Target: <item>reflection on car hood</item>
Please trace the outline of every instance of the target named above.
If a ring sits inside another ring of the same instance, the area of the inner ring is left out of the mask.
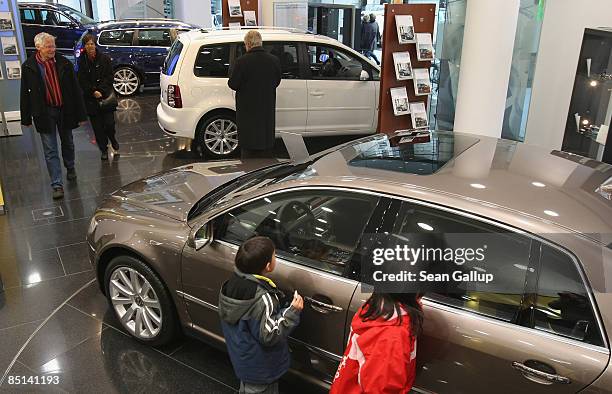
[[[180,167],[145,178],[127,185],[111,194],[111,198],[121,202],[121,209],[129,212],[152,211],[177,220],[185,221],[188,213],[192,206],[203,196],[215,188],[251,170],[270,164],[269,162],[257,161],[246,163],[238,161],[225,161],[213,163],[197,163]]]

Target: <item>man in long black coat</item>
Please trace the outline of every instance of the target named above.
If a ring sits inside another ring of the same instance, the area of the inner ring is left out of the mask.
[[[260,33],[255,30],[250,30],[245,36],[244,41],[247,53],[236,60],[227,85],[236,92],[236,114],[239,142],[241,148],[242,158],[272,157],[275,138],[276,89],[281,82],[281,68],[278,58],[266,52],[262,46],[262,39]]]
[[[43,32],[36,35],[34,39],[37,52],[29,57],[22,65],[22,73],[20,99],[21,124],[27,127],[31,126],[33,122],[41,138],[46,163],[51,182],[53,199],[58,199],[64,196],[61,166],[57,141],[58,133],[61,141],[61,152],[64,165],[67,171],[67,179],[73,181],[77,178],[75,167],[75,153],[72,133],[72,129],[84,124],[87,118],[81,91],[71,62],[61,55],[55,53],[55,39],[52,35]]]

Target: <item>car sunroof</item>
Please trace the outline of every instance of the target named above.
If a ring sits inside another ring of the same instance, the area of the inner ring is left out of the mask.
[[[423,133],[401,135],[378,138],[344,148],[353,150],[355,154],[353,158],[347,161],[349,166],[361,167],[384,170],[421,175],[430,175],[436,173],[450,161],[479,141],[479,139],[471,136],[459,135],[449,132],[427,132]]]

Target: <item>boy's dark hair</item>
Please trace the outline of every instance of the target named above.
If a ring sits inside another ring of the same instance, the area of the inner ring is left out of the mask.
[[[241,272],[251,274],[260,274],[271,260],[275,250],[274,242],[270,238],[262,236],[257,236],[247,240],[240,246],[235,258],[235,262],[236,266]]]
[[[93,41],[95,45],[96,42],[95,39],[93,35],[89,33],[88,33],[84,35],[82,39],[82,45],[85,46],[89,41]]]

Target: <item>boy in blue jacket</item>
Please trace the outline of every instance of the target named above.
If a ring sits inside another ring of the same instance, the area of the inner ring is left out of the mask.
[[[285,296],[265,274],[273,271],[276,265],[274,244],[269,238],[258,236],[245,241],[238,250],[235,260],[236,265],[235,274],[222,286],[219,298],[219,312],[223,331],[232,364],[236,374],[241,381],[240,393],[278,393],[278,380],[289,368],[290,360],[287,339],[292,330],[298,325],[301,311],[303,307],[303,300],[296,290],[290,307],[283,309],[279,308]]]

